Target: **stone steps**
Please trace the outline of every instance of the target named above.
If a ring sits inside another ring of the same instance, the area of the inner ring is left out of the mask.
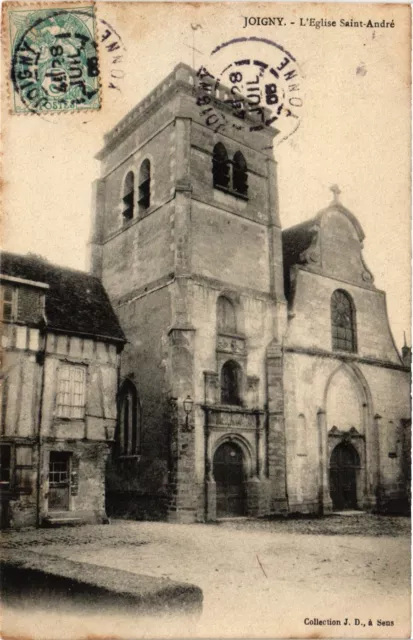
[[[333,511],[331,515],[336,516],[346,516],[344,517],[360,516],[366,514],[366,512],[365,511],[357,510],[344,510],[342,511]]]
[[[75,526],[82,524],[82,519],[74,514],[70,512],[53,512],[48,515],[43,521],[42,526],[47,527]]]

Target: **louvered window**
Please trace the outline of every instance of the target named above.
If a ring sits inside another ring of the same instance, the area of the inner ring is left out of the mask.
[[[131,170],[126,176],[124,184],[123,195],[123,217],[125,222],[126,222],[132,219],[134,214],[134,197],[135,199],[134,190],[134,175]]]
[[[248,182],[247,165],[245,159],[243,155],[239,150],[234,154],[233,163],[233,190],[240,195],[247,196],[248,190]]]
[[[151,173],[150,161],[146,158],[142,163],[140,168],[139,177],[139,196],[138,200],[139,212],[141,213],[146,210],[150,207],[151,197],[150,191]]]
[[[220,142],[215,145],[213,152],[212,168],[213,178],[213,183],[214,187],[222,187],[228,190],[230,182],[230,164],[225,146]]]

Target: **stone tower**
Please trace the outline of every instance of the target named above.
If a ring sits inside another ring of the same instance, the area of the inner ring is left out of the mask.
[[[278,209],[276,171],[272,145],[276,129],[257,126],[257,120],[247,113],[241,123],[225,100],[229,97],[229,89],[199,89],[195,72],[182,63],[106,135],[104,147],[97,156],[101,162],[101,178],[95,183],[96,203],[94,229],[91,244],[91,271],[103,281],[128,340],[122,359],[119,404],[120,421],[114,466],[120,486],[131,490],[136,510],[153,510],[177,521],[207,520],[226,515],[263,515],[287,510],[286,490],[281,337],[285,331],[286,315],[283,280],[281,228]],[[199,98],[207,93],[208,101]]]

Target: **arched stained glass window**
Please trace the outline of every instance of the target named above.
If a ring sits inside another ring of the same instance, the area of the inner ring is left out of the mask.
[[[339,350],[351,352],[356,352],[357,348],[356,339],[356,327],[355,308],[352,300],[348,293],[342,290],[335,290],[331,299],[331,318],[332,344],[333,350]]]

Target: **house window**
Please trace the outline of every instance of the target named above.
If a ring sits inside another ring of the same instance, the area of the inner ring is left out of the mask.
[[[86,368],[82,366],[69,365],[60,365],[58,372],[57,408],[56,415],[61,418],[76,419],[83,419],[85,412],[85,398],[86,376]]]
[[[10,487],[11,469],[11,446],[7,444],[0,444],[0,488],[6,488]]]
[[[55,487],[60,485],[69,481],[69,462],[70,458],[67,452],[50,451],[49,468],[49,481],[50,487]]]
[[[134,214],[134,175],[132,171],[129,171],[125,178],[123,192],[123,213],[124,223],[132,219]]]
[[[17,289],[9,285],[2,285],[1,290],[2,319],[6,321],[12,321],[17,319]]]
[[[146,210],[150,207],[150,186],[151,176],[150,161],[146,158],[142,163],[140,168],[139,177],[139,196],[138,200],[139,210],[140,213]]]
[[[221,404],[238,405],[242,404],[240,391],[242,382],[242,371],[241,367],[237,362],[230,360],[223,365],[221,372]]]
[[[140,405],[136,388],[132,381],[126,379],[121,388],[119,394],[119,410],[118,415],[119,419],[116,442],[117,453],[121,456],[129,456],[138,455],[140,448]]]
[[[247,196],[248,190],[248,184],[247,165],[245,159],[243,155],[240,151],[237,151],[234,156],[233,161],[233,174],[232,178],[233,190],[240,195]]]
[[[353,352],[357,351],[356,340],[356,333],[355,310],[354,304],[349,294],[342,290],[335,290],[331,299],[331,317],[332,339],[332,346],[333,350],[339,350]]]
[[[217,324],[218,332],[229,333],[235,333],[237,328],[236,325],[236,316],[235,309],[233,303],[229,299],[224,296],[220,296],[218,299],[217,310]]]
[[[23,286],[15,287],[5,284],[1,286],[1,317],[3,321],[13,322],[18,321],[29,323],[38,323],[41,319],[44,313],[45,295],[32,287]]]
[[[227,152],[225,146],[219,142],[214,146],[213,153],[212,167],[213,179],[213,187],[222,187],[228,190],[230,181],[230,166]]]

